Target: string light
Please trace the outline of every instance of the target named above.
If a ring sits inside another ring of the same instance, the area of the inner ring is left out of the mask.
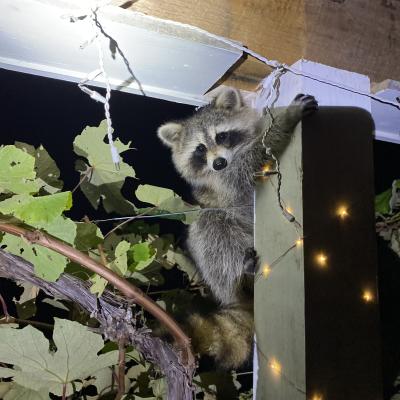
[[[347,207],[344,205],[342,205],[338,207],[336,213],[342,220],[346,219],[349,215]]]
[[[327,264],[328,258],[325,254],[321,252],[322,253],[317,254],[316,258],[316,262],[322,267],[325,267]]]
[[[271,167],[270,164],[265,164],[262,169],[262,170],[264,173],[269,172],[271,171]]]
[[[323,400],[323,396],[319,394],[314,394],[312,398],[310,399],[313,400]]]
[[[277,360],[273,359],[272,359],[270,363],[270,368],[272,372],[275,376],[279,376],[281,374],[282,370],[282,368],[280,364]]]
[[[365,290],[363,293],[362,297],[365,302],[368,303],[372,302],[374,298],[374,297],[373,293],[369,290]]]
[[[285,209],[288,213],[293,215],[293,210],[290,206],[286,206],[288,207],[285,207]]]
[[[265,264],[262,270],[263,277],[266,278],[270,275],[271,271],[272,271],[269,265]]]
[[[301,237],[297,239],[295,243],[296,245],[296,247],[301,247],[303,244],[303,237],[302,239]]]

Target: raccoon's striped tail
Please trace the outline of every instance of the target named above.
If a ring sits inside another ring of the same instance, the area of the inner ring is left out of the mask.
[[[211,356],[219,366],[225,369],[235,369],[247,362],[252,352],[252,348],[254,329],[253,304],[238,304],[222,308],[215,312],[204,316],[197,314],[192,314],[186,322],[186,327],[195,352],[205,355]]]

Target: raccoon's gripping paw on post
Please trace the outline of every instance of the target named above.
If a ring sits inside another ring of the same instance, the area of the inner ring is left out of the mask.
[[[296,96],[292,102],[289,107],[291,112],[296,113],[300,119],[304,117],[313,113],[318,110],[318,103],[314,97],[310,95],[301,94],[301,93]]]

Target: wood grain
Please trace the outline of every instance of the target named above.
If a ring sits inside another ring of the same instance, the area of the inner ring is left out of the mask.
[[[388,78],[400,81],[400,0],[231,0],[214,1],[210,0],[173,0],[166,2],[154,0],[138,0],[129,5],[130,9],[158,17],[194,25],[212,32],[241,42],[253,50],[269,58],[290,64],[301,58],[368,75],[372,81],[378,82]],[[269,71],[267,67],[249,58],[235,70],[230,72],[224,82],[251,91]]]

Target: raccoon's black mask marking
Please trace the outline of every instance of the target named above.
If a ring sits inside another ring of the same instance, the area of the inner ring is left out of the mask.
[[[205,145],[201,144],[197,146],[197,147],[193,153],[190,162],[193,169],[193,170],[198,171],[202,169],[207,162],[206,156],[207,152],[207,149]]]
[[[229,131],[219,132],[216,136],[215,140],[216,140],[217,145],[220,145],[228,148],[232,148],[243,142],[244,138],[245,132],[237,130],[231,130]]]

